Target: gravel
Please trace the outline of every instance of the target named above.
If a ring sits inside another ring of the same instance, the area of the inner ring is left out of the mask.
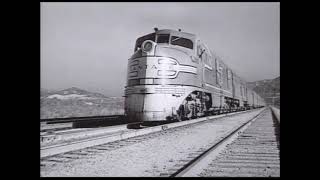
[[[278,146],[280,142],[276,141],[279,134],[275,130],[275,124],[270,110],[263,112],[260,117],[255,120],[249,127],[242,132],[238,138],[226,147],[222,153],[215,159],[196,176],[207,177],[280,177],[280,163],[279,148]]]
[[[241,124],[252,118],[262,110],[258,110],[230,117],[225,117],[204,123],[200,123],[195,126],[191,126],[167,130],[160,133],[153,133],[158,136],[112,150],[108,150],[98,153],[91,152],[86,155],[78,155],[81,157],[77,159],[71,159],[67,161],[61,160],[63,162],[59,163],[51,162],[41,167],[41,176],[50,177],[54,176],[97,177],[109,176],[124,177],[128,176],[135,177],[147,177],[158,176],[175,168],[192,153],[197,151],[201,148],[205,148],[215,142],[225,134],[231,131]]]

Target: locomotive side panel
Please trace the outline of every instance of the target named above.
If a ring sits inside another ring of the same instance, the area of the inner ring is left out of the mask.
[[[240,88],[241,92],[241,99],[240,103],[241,107],[245,107],[244,106],[246,100],[246,97],[245,92],[246,94],[245,90],[246,92],[246,87],[245,80],[244,82],[241,78],[241,90]]]
[[[220,62],[222,69],[222,74],[221,72],[222,76],[222,87],[224,90],[228,90],[228,86],[227,75],[227,67],[223,62],[223,61]]]
[[[215,56],[214,56],[206,46],[199,41],[198,50],[198,54],[201,54],[201,60],[203,75],[203,87],[204,89],[209,91],[211,95],[212,99],[212,107],[215,109],[219,109],[225,106],[225,101],[224,97],[227,92],[221,88],[220,84],[222,84],[222,75],[223,72],[220,70],[219,72],[218,65],[219,63]],[[227,95],[230,96],[230,94]]]
[[[227,90],[231,92],[232,94],[231,98],[232,96],[233,98],[233,93],[232,78],[232,70],[228,68],[227,71],[226,75],[227,77]]]
[[[207,84],[207,86],[216,86],[217,82],[216,68],[214,60],[212,56],[206,52],[204,52],[202,56],[202,60],[204,75],[204,84]]]
[[[248,88],[246,82],[244,82],[244,101],[248,102]]]
[[[233,85],[234,89],[234,98],[236,99],[240,99],[240,81],[237,75],[233,73],[233,79],[234,87]]]
[[[257,93],[254,93],[255,96],[254,101],[255,99],[254,105],[257,106],[258,106],[258,97]]]
[[[260,106],[260,97],[256,92],[257,100],[257,106]]]
[[[252,90],[248,88],[247,95],[248,106],[252,107],[253,103],[252,92]]]
[[[206,66],[203,71],[204,71],[204,83],[208,85],[206,86],[210,85],[215,86],[216,79],[216,75],[215,75],[216,73],[214,68],[208,69]]]
[[[221,62],[221,59],[217,58],[215,59],[216,69],[217,69],[216,72],[216,78],[217,84],[221,89],[223,86],[223,66]]]
[[[254,91],[252,91],[253,102],[252,106],[255,107],[256,107],[256,102],[257,100],[256,95]]]

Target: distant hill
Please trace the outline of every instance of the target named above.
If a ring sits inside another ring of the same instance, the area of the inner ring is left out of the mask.
[[[264,98],[267,104],[273,104],[279,107],[280,107],[280,76],[274,79],[264,80],[259,81],[251,82],[248,83],[248,87],[249,87],[259,94],[262,98]]]
[[[50,118],[76,117],[85,116],[94,116],[111,115],[124,114],[124,97],[107,97],[104,95],[99,93],[91,92],[79,88],[73,87],[67,89],[58,91],[56,90],[41,89],[40,104],[41,102],[40,115],[41,119]],[[259,94],[263,98],[264,98],[267,104],[274,104],[280,108],[280,76],[274,79],[257,81],[248,83],[248,87],[249,87]]]
[[[46,88],[42,88],[40,89],[41,97],[44,97],[56,91],[53,90],[45,89]]]
[[[41,93],[40,100],[41,106],[40,111],[40,115],[41,119],[48,118],[78,117],[83,116],[92,116],[109,115],[124,114],[124,97],[107,97],[104,95],[99,93],[91,92],[74,87],[63,90],[57,91],[53,90],[41,89],[40,92]]]

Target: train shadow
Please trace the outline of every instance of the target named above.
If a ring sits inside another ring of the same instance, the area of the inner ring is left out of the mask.
[[[117,118],[109,119],[102,119],[91,121],[93,120],[85,121],[73,122],[72,124],[72,128],[92,128],[105,127],[110,126],[121,125],[129,123],[127,119],[124,117],[115,117]]]

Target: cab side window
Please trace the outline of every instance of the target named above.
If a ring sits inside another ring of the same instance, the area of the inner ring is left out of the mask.
[[[205,59],[205,55],[206,57],[205,53],[206,54],[204,46],[201,44],[200,43],[197,47],[197,53],[198,57],[202,59],[204,62]]]
[[[201,45],[198,45],[197,48],[197,52],[198,58],[201,54],[201,52],[203,48],[202,49]]]

